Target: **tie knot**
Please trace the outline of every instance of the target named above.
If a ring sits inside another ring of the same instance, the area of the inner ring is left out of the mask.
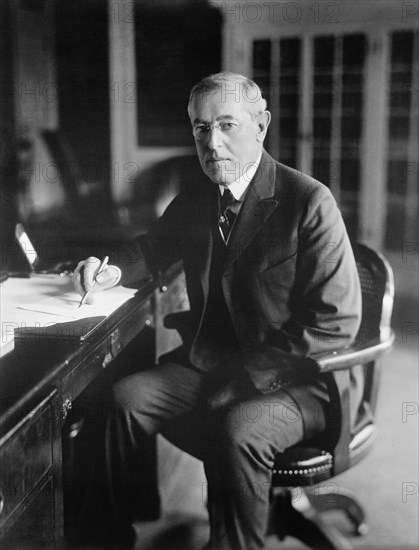
[[[228,237],[230,231],[233,225],[236,215],[231,208],[236,201],[233,196],[229,189],[224,189],[223,195],[220,195],[220,205],[219,218],[218,222],[224,237],[225,242]]]
[[[227,210],[226,209],[233,205],[235,201],[235,200],[230,190],[226,188],[220,198],[220,212],[223,213]]]

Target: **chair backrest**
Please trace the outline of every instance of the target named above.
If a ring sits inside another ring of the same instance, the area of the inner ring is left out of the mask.
[[[333,455],[333,470],[335,475],[344,471],[363,458],[368,452],[375,438],[375,432],[373,428],[382,364],[380,353],[374,353],[374,347],[382,342],[392,342],[391,320],[394,291],[394,284],[392,268],[382,254],[360,243],[353,243],[353,248],[361,285],[362,299],[362,312],[361,323],[354,346],[371,351],[365,363],[360,357],[351,358],[355,362],[351,373],[346,369],[334,372],[334,381],[329,387],[334,408],[327,436],[327,444]],[[357,411],[352,411],[349,395],[350,376],[358,377],[364,375],[364,390],[361,402]]]
[[[361,285],[362,297],[362,321],[356,339],[356,344],[365,344],[381,336],[386,338],[391,330],[391,320],[394,292],[394,281],[392,268],[384,256],[380,253],[360,243],[354,243],[353,248]],[[364,365],[364,377],[365,381],[364,402],[368,403],[371,413],[375,413],[380,371],[378,361]]]
[[[283,453],[279,453],[275,462],[274,486],[306,486],[323,481],[343,472],[361,460],[369,451],[375,438],[374,419],[381,367],[380,355],[394,342],[390,323],[393,305],[394,287],[392,268],[382,254],[360,243],[353,243],[353,248],[361,285],[362,297],[362,318],[355,344],[350,350],[325,355],[334,362],[333,375],[330,371],[329,386],[331,406],[328,425],[325,431],[308,442],[300,443]],[[358,411],[351,411],[351,404],[349,388],[351,374],[357,377],[363,373],[365,382],[362,402]],[[356,426],[352,426],[353,413],[356,413]],[[354,368],[350,374],[349,367]]]

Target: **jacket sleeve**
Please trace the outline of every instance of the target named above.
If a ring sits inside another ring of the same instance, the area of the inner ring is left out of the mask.
[[[352,249],[341,214],[332,195],[326,187],[320,186],[314,189],[307,199],[300,222],[295,282],[291,297],[291,316],[280,330],[281,348],[288,354],[299,357],[299,363],[294,363],[293,369],[301,374],[309,363],[303,359],[315,352],[329,351],[350,345],[355,338],[360,324],[361,314],[361,292],[357,269]],[[250,377],[256,388],[265,393],[276,390],[281,385],[290,380],[290,362],[278,355],[272,347],[261,345],[259,350],[254,350],[245,365]]]
[[[152,224],[147,232],[141,235],[133,241],[124,245],[117,263],[121,270],[121,279],[120,284],[134,283],[142,279],[157,275],[167,269],[173,264],[180,260],[182,255],[184,218],[182,203],[182,198],[179,194],[169,205],[163,215]]]

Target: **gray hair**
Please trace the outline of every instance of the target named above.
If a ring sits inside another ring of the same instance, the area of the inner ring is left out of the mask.
[[[192,89],[190,93],[188,105],[188,112],[190,115],[192,102],[195,97],[199,96],[203,102],[211,95],[220,91],[225,97],[234,95],[237,101],[243,98],[249,108],[249,113],[253,118],[266,110],[267,106],[267,101],[263,98],[261,89],[254,81],[240,74],[226,71],[213,74],[208,76],[199,81]]]

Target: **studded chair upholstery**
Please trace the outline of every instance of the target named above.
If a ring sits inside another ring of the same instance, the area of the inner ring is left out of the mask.
[[[362,291],[362,322],[355,342],[351,347],[325,354],[314,355],[320,373],[332,373],[331,380],[332,421],[326,433],[315,441],[299,444],[278,455],[274,465],[271,492],[272,503],[268,529],[268,534],[276,534],[281,541],[288,535],[299,538],[311,548],[326,549],[351,549],[351,544],[335,526],[325,522],[321,512],[332,509],[341,509],[352,523],[356,534],[361,535],[367,531],[364,512],[351,493],[329,480],[355,465],[367,455],[376,437],[375,417],[377,394],[380,376],[380,357],[393,345],[394,337],[390,324],[393,304],[394,286],[392,270],[388,262],[381,254],[362,244],[353,245]],[[367,420],[358,424],[359,428],[353,435],[350,430],[349,377],[350,368],[362,365],[365,382],[362,409],[368,411]]]

